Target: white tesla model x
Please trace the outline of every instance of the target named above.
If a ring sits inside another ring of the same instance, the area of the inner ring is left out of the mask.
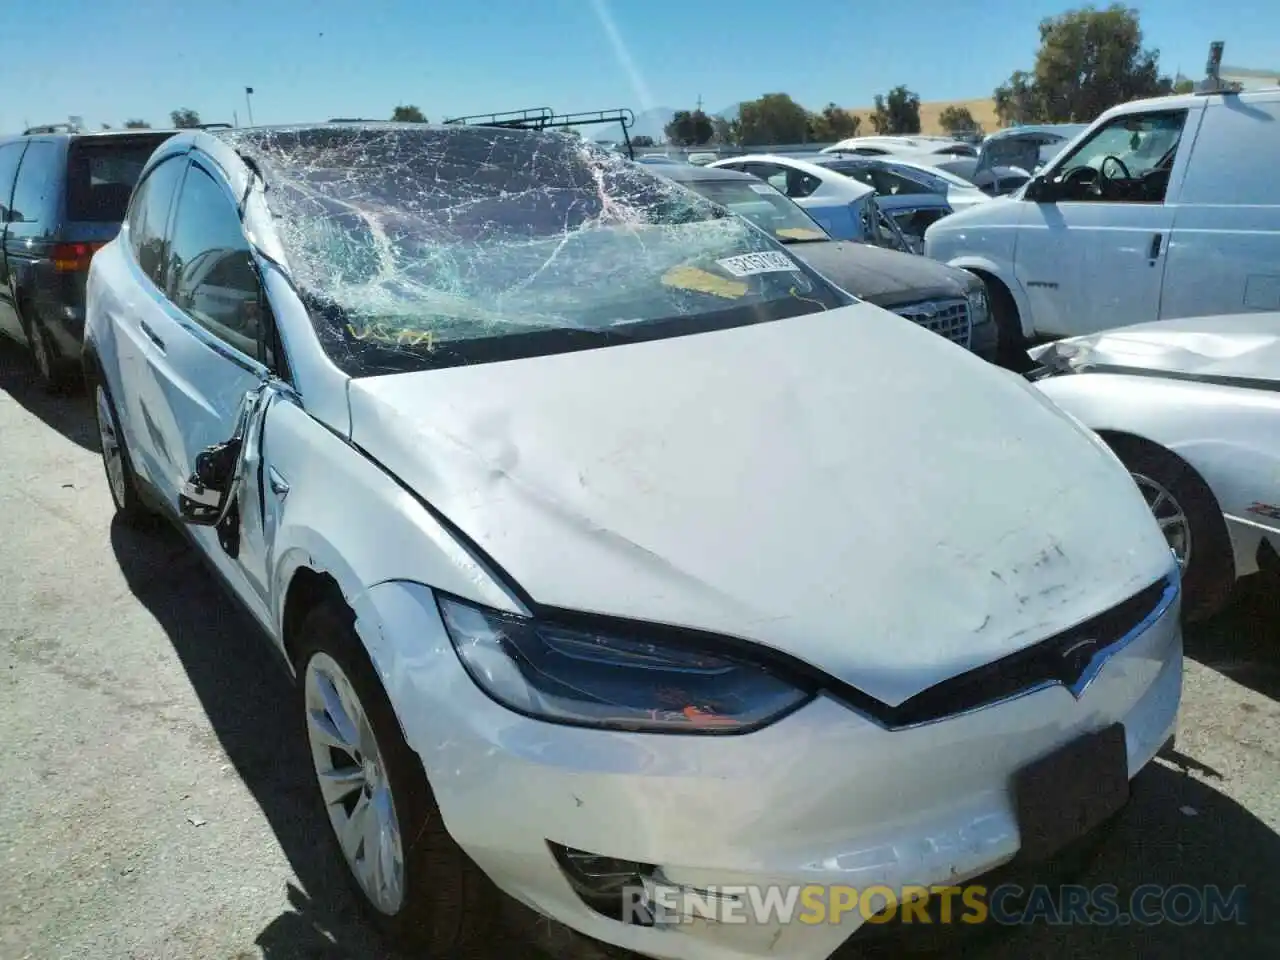
[[[866,919],[854,910],[839,924],[659,924],[619,907],[619,891],[767,884],[926,885],[980,875],[1016,857],[1042,858],[1121,808],[1132,777],[1172,734],[1180,693],[1179,581],[1170,548],[1125,468],[1103,444],[1024,382],[924,329],[838,290],[754,226],[641,166],[556,133],[454,126],[349,124],[179,133],[157,150],[141,177],[120,235],[92,260],[85,354],[111,493],[123,517],[172,515],[268,633],[299,682],[298,715],[336,841],[368,911],[390,936],[444,951],[492,925],[482,899],[496,887],[579,932],[659,958],[743,960],[769,950],[796,960],[825,958]]]

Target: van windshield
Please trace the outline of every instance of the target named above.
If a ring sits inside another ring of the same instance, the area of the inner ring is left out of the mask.
[[[643,167],[564,134],[490,128],[365,125],[346,127],[292,128],[218,134],[262,167],[268,186],[266,200],[286,252],[291,277],[306,301],[326,350],[351,376],[507,359],[761,322],[842,306],[850,300],[750,224]]]

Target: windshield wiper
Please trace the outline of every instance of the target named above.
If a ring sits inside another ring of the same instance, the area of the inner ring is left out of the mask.
[[[827,242],[828,237],[795,237],[779,236],[775,235],[775,239],[779,242],[785,245],[790,245],[821,242]]]

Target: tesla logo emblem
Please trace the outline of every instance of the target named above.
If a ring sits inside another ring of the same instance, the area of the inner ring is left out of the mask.
[[[1091,659],[1099,645],[1097,640],[1089,638],[1078,641],[1061,651],[1064,671],[1069,682],[1074,682]]]

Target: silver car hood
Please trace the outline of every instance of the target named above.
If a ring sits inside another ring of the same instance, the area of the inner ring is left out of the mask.
[[[1243,314],[1166,320],[1118,328],[1091,335],[1060,340],[1027,351],[1031,357],[1057,373],[1092,371],[1160,373],[1215,380],[1232,379],[1280,382],[1280,312],[1260,312]]]
[[[1026,382],[877,307],[861,305],[717,332],[540,357],[353,380],[350,387],[352,440],[471,538],[539,604],[695,628],[752,640],[798,657],[892,706],[948,677],[1015,651],[1104,610],[1152,583],[1169,569],[1169,551],[1134,484],[1112,454]]]

